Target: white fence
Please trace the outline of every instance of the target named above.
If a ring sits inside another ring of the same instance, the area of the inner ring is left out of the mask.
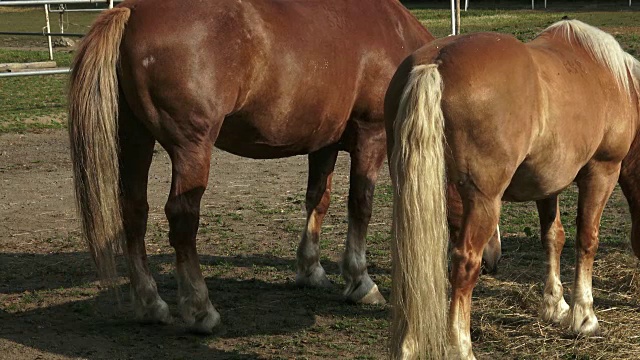
[[[47,37],[49,55],[49,59],[53,61],[53,51],[52,36],[75,36],[80,37],[84,34],[65,33],[63,22],[61,21],[60,33],[51,32],[50,13],[58,13],[62,19],[63,14],[67,12],[87,12],[102,11],[105,9],[68,9],[63,5],[78,4],[108,4],[108,8],[112,8],[114,3],[124,1],[122,0],[29,0],[0,0],[0,6],[29,6],[42,5],[44,8],[44,17],[45,25],[42,33],[30,32],[23,32],[1,31],[0,35],[42,35]],[[70,72],[70,68],[57,68],[55,69],[37,70],[13,72],[0,73],[0,77],[28,76],[35,75],[41,75],[62,74]],[[51,9],[51,5],[61,5],[59,9]]]
[[[451,0],[451,29],[452,29],[451,33],[452,35],[460,33],[460,20],[461,0]],[[469,6],[469,0],[464,0],[464,11],[467,11]],[[536,1],[535,0],[531,0],[531,9],[534,10]],[[543,0],[544,8],[547,9],[547,0]],[[632,5],[632,0],[628,0],[628,6],[631,7]],[[541,2],[538,0],[538,4]]]

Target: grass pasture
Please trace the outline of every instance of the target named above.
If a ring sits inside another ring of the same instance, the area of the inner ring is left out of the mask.
[[[346,232],[346,202],[348,190],[348,156],[341,155],[335,172],[331,207],[323,226],[321,244],[323,265],[336,285],[332,291],[298,289],[293,285],[296,246],[304,223],[305,157],[264,161],[244,159],[215,150],[209,187],[203,202],[198,244],[201,262],[213,302],[223,316],[224,326],[215,336],[200,337],[185,333],[179,320],[167,327],[144,326],[133,322],[126,280],[121,281],[122,302],[96,283],[94,271],[81,239],[73,202],[65,125],[65,76],[0,79],[0,359],[178,359],[199,358],[236,359],[386,359],[389,306],[355,306],[342,303],[340,292],[343,285],[338,266]],[[504,204],[502,216],[503,256],[498,275],[482,275],[473,296],[472,335],[477,359],[636,359],[640,357],[640,267],[629,246],[630,218],[621,190],[616,189],[605,210],[600,233],[601,243],[594,267],[594,301],[602,332],[590,338],[572,336],[562,328],[541,322],[537,317],[543,286],[545,258],[539,239],[538,220],[533,203]],[[604,10],[590,9],[551,11],[473,9],[462,14],[462,31],[501,31],[527,40],[566,14],[611,32],[631,54],[640,57],[640,12],[616,11],[607,6]],[[168,225],[162,211],[170,180],[168,156],[159,149],[154,158],[149,187],[150,216],[146,247],[161,295],[175,313],[177,284],[173,272],[173,251],[167,240]],[[369,271],[388,299],[390,283],[389,233],[391,205],[391,187],[385,166],[376,190],[374,214],[368,237]],[[573,277],[577,191],[573,186],[563,194],[561,213],[568,239],[562,257],[562,279],[568,301]],[[0,36],[0,63],[44,60],[47,56],[42,39],[30,38],[23,40]],[[8,11],[0,7],[0,30],[38,31],[43,22],[42,9]],[[444,9],[431,10],[412,4],[412,12],[437,36],[448,35],[449,13]],[[68,21],[78,26],[68,31],[84,31],[94,15],[71,14]],[[61,66],[69,66],[73,53],[59,49],[54,56]],[[127,273],[121,260],[121,274]]]

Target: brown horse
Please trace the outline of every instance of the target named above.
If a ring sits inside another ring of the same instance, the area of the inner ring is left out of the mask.
[[[555,23],[527,45],[508,35],[485,33],[451,37],[433,42],[415,52],[403,62],[392,80],[385,101],[390,168],[394,189],[393,289],[392,358],[473,359],[470,332],[471,295],[480,270],[481,252],[498,224],[501,201],[536,201],[540,215],[542,240],[550,258],[542,315],[547,320],[562,323],[574,332],[588,335],[596,331],[598,324],[593,308],[591,277],[602,211],[616,183],[620,184],[629,204],[632,217],[631,241],[636,255],[640,256],[640,62],[623,51],[612,36],[578,21],[572,20]],[[564,241],[556,196],[575,180],[579,189],[576,249],[577,262],[570,307],[564,300],[559,274],[559,257]],[[450,281],[452,292],[447,316],[446,258],[448,232],[446,214],[447,183],[455,184],[463,204],[461,227],[453,245]]]
[[[211,304],[196,250],[200,203],[208,181],[212,146],[242,156],[256,158],[278,158],[309,153],[309,174],[306,198],[307,222],[297,253],[297,284],[322,287],[331,285],[319,261],[319,231],[329,204],[332,174],[339,150],[351,153],[350,185],[348,205],[349,222],[342,271],[346,283],[345,298],[358,303],[383,303],[384,299],[366,271],[365,237],[371,214],[374,186],[386,149],[383,109],[384,93],[397,66],[410,53],[434,38],[397,0],[335,0],[313,1],[232,0],[210,1],[180,0],[131,0],[100,15],[78,49],[71,78],[69,104],[69,128],[76,191],[84,232],[102,278],[115,277],[114,254],[118,243],[125,244],[136,316],[145,321],[170,322],[167,304],[161,299],[147,264],[144,241],[148,211],[147,180],[155,142],[159,141],[172,160],[172,184],[165,210],[170,225],[169,240],[175,249],[180,313],[193,330],[208,333],[219,323],[219,314]]]

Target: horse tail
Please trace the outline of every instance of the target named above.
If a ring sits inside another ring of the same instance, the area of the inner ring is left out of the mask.
[[[68,126],[76,200],[82,227],[89,250],[96,264],[100,279],[109,285],[113,285],[116,277],[115,253],[119,250],[125,236],[119,198],[118,125],[118,81],[116,68],[119,60],[119,49],[125,26],[130,16],[130,8],[118,7],[104,12],[98,17],[78,48],[73,64],[68,95],[69,113]]]
[[[441,106],[443,83],[436,64],[414,66],[402,95],[393,128],[394,143],[390,163],[391,178],[394,183],[392,255],[393,255],[392,292],[393,318],[391,328],[391,359],[447,359],[447,274],[447,251],[449,238],[446,211],[446,182],[444,144],[444,118]]]

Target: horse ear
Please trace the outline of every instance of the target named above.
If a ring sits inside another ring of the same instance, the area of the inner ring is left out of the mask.
[[[572,19],[568,16],[566,15],[562,17],[561,20],[570,20]]]

